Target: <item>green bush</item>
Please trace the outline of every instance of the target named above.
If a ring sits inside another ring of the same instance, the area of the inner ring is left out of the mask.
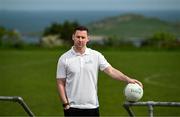
[[[155,33],[152,37],[151,36],[149,40],[148,40],[150,45],[153,45],[159,47],[159,48],[164,47],[172,47],[176,45],[176,36],[173,34],[169,32],[159,32]]]

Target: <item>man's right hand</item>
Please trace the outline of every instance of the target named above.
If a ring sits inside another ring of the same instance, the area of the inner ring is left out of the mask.
[[[63,108],[66,110],[68,110],[70,107],[70,105],[67,105]]]

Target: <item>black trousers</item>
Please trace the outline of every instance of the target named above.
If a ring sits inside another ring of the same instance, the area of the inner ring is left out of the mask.
[[[93,116],[99,117],[99,108],[91,109],[82,109],[74,108],[70,108],[66,110],[64,110],[64,115],[65,117],[78,116],[90,116],[88,117]]]

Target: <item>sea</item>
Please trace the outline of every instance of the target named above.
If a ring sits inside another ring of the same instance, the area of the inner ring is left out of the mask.
[[[147,17],[155,17],[165,21],[174,22],[179,22],[180,20],[180,10],[153,10],[147,11],[149,10],[135,10],[131,11],[129,10],[109,11],[13,11],[1,10],[0,13],[0,26],[2,26],[8,29],[14,29],[20,32],[23,36],[23,40],[27,42],[28,43],[37,43],[39,40],[40,36],[38,32],[42,32],[45,28],[49,26],[53,23],[62,23],[65,21],[71,21],[69,22],[76,21],[82,25],[86,25],[93,22],[101,20],[105,18],[110,17],[127,14],[127,13],[131,13],[143,15]]]

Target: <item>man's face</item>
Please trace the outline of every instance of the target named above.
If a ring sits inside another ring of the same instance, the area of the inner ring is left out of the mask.
[[[72,36],[74,42],[74,46],[78,48],[82,48],[86,46],[87,42],[89,41],[89,37],[88,36],[87,31],[82,31],[78,30],[73,34],[73,38]]]

